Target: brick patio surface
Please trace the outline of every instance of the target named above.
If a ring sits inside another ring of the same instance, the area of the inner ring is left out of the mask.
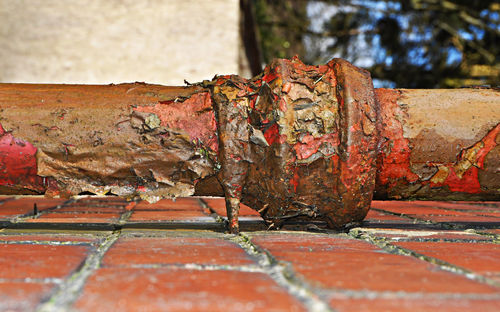
[[[155,204],[130,202],[114,197],[82,197],[69,200],[2,196],[0,200],[0,311],[496,311],[500,311],[500,202],[413,202],[375,201],[364,223],[343,232],[328,231],[321,222],[288,224],[282,231],[267,231],[266,225],[255,211],[245,206],[241,210],[241,235],[225,234],[225,215],[224,200],[220,198],[180,198],[175,201],[163,200]]]

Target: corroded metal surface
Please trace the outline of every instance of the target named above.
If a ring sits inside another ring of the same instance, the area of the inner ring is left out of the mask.
[[[304,65],[298,59],[274,61],[264,72],[263,76],[247,82],[238,77],[219,77],[214,84],[213,92],[219,118],[219,131],[221,171],[221,179],[233,230],[237,231],[237,211],[240,200],[258,210],[271,227],[279,228],[283,221],[293,218],[312,218],[326,220],[331,227],[340,227],[350,222],[363,219],[369,208],[375,181],[376,147],[377,143],[375,102],[369,74],[342,60],[333,60],[329,64],[317,67]]]
[[[402,90],[379,89],[375,91],[379,100],[381,132],[380,151],[378,155],[378,170],[375,197],[384,199],[484,200],[491,199],[496,200],[500,199],[500,135],[500,91],[490,89],[426,90]]]
[[[334,228],[362,220],[368,211],[372,198],[471,199],[500,199],[499,163],[500,91],[487,89],[439,90],[374,90],[369,74],[343,60],[335,59],[323,66],[308,66],[296,59],[276,60],[265,69],[263,74],[250,80],[235,76],[217,76],[213,80],[186,87],[168,87],[138,83],[100,86],[0,84],[0,192],[18,194],[46,194],[50,196],[67,196],[84,193],[114,194],[133,199],[138,197],[151,201],[162,198],[194,195],[225,195],[231,231],[238,232],[238,206],[242,202],[257,210],[271,227],[278,228],[289,219],[322,219]]]
[[[98,194],[111,193],[127,197],[139,196],[150,200],[172,196],[188,196],[194,192],[194,181],[215,174],[214,165],[207,155],[217,151],[216,124],[209,94],[201,88],[177,88],[139,84],[125,84],[113,86],[72,86],[3,84],[0,92],[2,136],[1,140],[2,170],[1,185],[3,193],[14,192],[44,193],[65,196],[88,192]]]

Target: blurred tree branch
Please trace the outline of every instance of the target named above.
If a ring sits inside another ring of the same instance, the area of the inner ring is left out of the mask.
[[[380,1],[368,0],[292,0],[286,1],[252,0],[255,6],[261,45],[265,62],[269,62],[273,57],[289,57],[297,54],[310,63],[322,62],[327,58],[340,57],[359,62],[372,72],[373,77],[392,86],[407,87],[458,87],[471,83],[500,85],[500,4],[496,1],[466,0],[384,0]]]

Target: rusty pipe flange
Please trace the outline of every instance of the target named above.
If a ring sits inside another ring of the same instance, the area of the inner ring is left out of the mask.
[[[328,219],[331,226],[340,226],[352,221],[362,221],[369,210],[375,187],[376,173],[377,169],[376,162],[378,151],[379,136],[377,126],[378,108],[370,73],[353,65],[342,59],[334,59],[328,65],[334,69],[337,80],[337,98],[340,103],[340,147],[339,152],[340,160],[338,192],[343,204],[338,208],[344,208],[348,215],[344,215],[342,209],[332,209]]]
[[[326,65],[308,67],[296,58],[291,60],[275,60],[265,70],[263,76],[247,81],[235,76],[216,77],[212,92],[218,118],[220,171],[219,178],[224,190],[231,229],[237,232],[237,211],[240,200],[258,210],[271,227],[279,228],[286,220],[300,218],[324,219],[332,228],[339,228],[348,223],[362,220],[368,211],[374,189],[377,153],[376,104],[370,74],[343,60],[335,59]]]

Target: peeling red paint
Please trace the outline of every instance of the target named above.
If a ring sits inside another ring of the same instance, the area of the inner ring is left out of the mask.
[[[443,183],[438,184],[430,183],[431,187],[436,187],[449,186],[450,191],[454,192],[475,193],[479,193],[481,190],[480,184],[478,180],[478,168],[474,167],[465,172],[461,178],[458,177],[452,167],[447,178]]]
[[[137,191],[142,192],[146,192],[147,190],[145,186],[139,185],[141,186],[137,186],[136,189]]]
[[[480,169],[483,169],[484,165],[484,160],[490,151],[497,146],[496,139],[500,131],[500,124],[499,124],[489,132],[479,143],[483,145],[477,152],[474,162],[459,178],[456,172],[456,166],[462,161],[469,161],[465,159],[468,148],[462,151],[458,161],[455,163],[446,165],[448,172],[446,179],[440,183],[433,183],[431,178],[429,182],[431,187],[440,187],[447,186],[450,191],[476,194],[481,192],[481,186],[479,182],[478,175]]]
[[[300,176],[298,171],[298,167],[295,167],[291,170],[293,170],[293,177],[290,181],[290,185],[292,186],[293,193],[295,193],[297,192],[297,188],[300,182]]]
[[[497,146],[496,140],[498,136],[500,133],[500,123],[495,126],[481,141],[483,142],[484,146],[484,147],[479,150],[477,154],[477,163],[479,168],[482,169],[484,168],[484,161],[486,157],[491,150]]]
[[[318,150],[322,144],[327,144],[331,146],[331,147],[335,147],[339,144],[337,135],[333,133],[330,133],[318,138],[315,138],[311,135],[307,135],[303,138],[301,142],[297,142],[293,147],[297,155],[297,159],[301,160],[306,159],[318,152]],[[329,154],[325,155],[325,157],[332,156]]]
[[[45,179],[37,175],[37,165],[36,156],[37,148],[30,143],[13,137],[11,133],[5,131],[0,123],[0,186],[9,186],[27,189],[36,192],[44,192],[46,188],[44,185]]]
[[[404,180],[408,183],[416,182],[419,178],[418,175],[412,172],[410,168],[410,155],[411,151],[409,145],[409,140],[404,138],[402,125],[396,116],[402,114],[397,102],[399,95],[398,90],[382,89],[375,90],[379,101],[380,135],[382,141],[378,158],[378,165],[377,184],[388,185],[389,189]]]
[[[269,83],[273,81],[278,78],[278,74],[275,72],[271,72],[266,74],[262,77],[262,81],[266,81],[264,82]]]
[[[280,141],[279,138],[280,136],[279,131],[279,127],[277,123],[275,123],[269,127],[264,133],[264,136],[268,144],[271,145],[275,143]]]
[[[209,148],[214,152],[218,152],[218,142],[216,134],[217,127],[214,112],[212,106],[212,101],[209,92],[200,92],[183,101],[162,101],[153,106],[139,106],[133,109],[140,112],[152,113],[156,114],[161,120],[161,126],[173,129],[182,130],[189,134],[191,141],[201,142],[202,145]]]
[[[282,88],[282,92],[284,93],[288,93],[290,91],[291,87],[292,86],[290,82],[287,82],[283,84]]]

